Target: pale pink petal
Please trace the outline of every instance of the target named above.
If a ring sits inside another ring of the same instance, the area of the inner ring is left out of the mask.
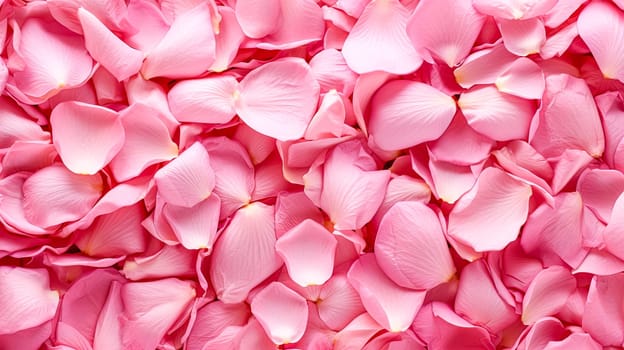
[[[121,317],[122,327],[122,341],[125,349],[155,349],[161,339],[187,309],[196,295],[193,283],[172,278],[148,282],[133,282],[125,284],[120,291],[124,307],[124,311]]]
[[[614,158],[619,145],[624,138],[624,124],[620,123],[621,118],[624,116],[624,102],[622,99],[620,94],[616,92],[608,92],[595,97],[596,104],[603,118],[603,123],[605,142],[604,160],[610,167],[614,167]]]
[[[451,97],[432,87],[423,83],[404,80],[396,80],[385,85],[378,91],[372,99],[369,126],[369,130],[377,145],[384,150],[397,150],[410,147],[428,141],[436,139],[441,136],[451,122],[456,110],[456,103]],[[405,132],[405,130],[413,130],[416,132]]]
[[[378,266],[374,254],[369,253],[361,256],[350,268],[348,274],[348,279],[352,286],[357,290],[368,313],[382,326],[386,329],[393,332],[399,332],[404,331],[409,328],[415,316],[422,304],[425,296],[425,292],[412,290],[398,286],[388,278]]]
[[[86,175],[93,175],[107,165],[123,146],[125,139],[125,132],[118,114],[114,111],[103,107],[76,102],[65,102],[56,106],[51,113],[50,122],[55,146],[64,164],[74,173]]]
[[[413,325],[413,328],[417,336],[425,341],[429,349],[448,349],[467,350],[474,349],[495,350],[490,334],[486,329],[472,324],[455,313],[447,304],[440,302],[433,302],[424,306],[418,314]]]
[[[13,100],[6,96],[0,97],[0,148],[7,148],[14,144],[17,140],[40,141],[48,141],[50,138],[50,134],[44,131],[35,121],[31,120],[28,116]]]
[[[305,131],[316,109],[320,88],[307,63],[300,58],[284,58],[259,67],[247,74],[240,84],[240,95],[236,100],[236,111],[244,122],[252,128],[260,133],[283,141],[301,138]]]
[[[604,239],[607,250],[621,259],[624,258],[624,231],[622,230],[624,227],[624,192],[621,192],[614,203],[612,209],[611,215],[604,232]]]
[[[578,35],[578,27],[576,21],[566,26],[555,33],[548,35],[546,40],[540,50],[540,55],[544,60],[562,56],[571,46]]]
[[[125,41],[131,46],[144,52],[148,52],[158,45],[158,44],[166,34],[169,28],[169,23],[163,14],[158,4],[147,0],[134,0],[128,2],[127,9],[127,17],[134,30],[131,30],[125,37]],[[163,0],[162,5],[164,12],[165,3]]]
[[[367,113],[366,113],[373,96],[378,90],[382,86],[392,79],[393,75],[382,71],[378,71],[359,76],[355,83],[352,100],[353,100],[353,106],[355,118],[358,126],[362,131],[364,135],[369,135],[366,119]]]
[[[430,171],[431,180],[429,184],[436,198],[438,198],[447,203],[452,204],[471,189],[477,180],[482,169],[483,163],[472,165],[457,165],[453,163],[442,161],[437,161],[431,156],[427,165]]]
[[[236,114],[234,107],[235,98],[238,93],[238,83],[234,77],[227,75],[223,75],[200,79],[186,80],[177,83],[169,92],[168,96],[169,106],[173,114],[177,120],[183,122],[212,123],[216,124],[229,122]]]
[[[326,49],[313,56],[310,61],[310,67],[323,92],[329,91],[335,89],[346,95],[350,95],[353,91],[358,75],[351,70],[347,64],[341,52],[335,49]]]
[[[180,245],[174,246],[165,245],[162,249],[148,256],[137,256],[127,259],[124,264],[121,273],[127,278],[131,280],[154,279],[173,276],[180,277],[191,277],[196,276],[196,270],[195,265],[198,254],[188,250]]]
[[[364,312],[356,318],[336,334],[334,338],[334,350],[354,350],[363,348],[366,343],[377,333],[383,329],[368,313]]]
[[[547,27],[554,28],[558,27],[569,19],[577,10],[584,3],[588,0],[570,0],[568,1],[557,1],[555,5],[545,14],[544,18],[544,22]]]
[[[590,91],[584,81],[566,74],[548,76],[546,80],[546,89],[540,113],[536,118],[535,132],[529,140],[536,150],[548,158],[559,155],[566,149],[580,149],[585,151],[593,157],[599,157],[604,153],[605,141],[602,127],[596,106]]]
[[[502,43],[491,48],[487,48],[475,52],[468,56],[462,64],[455,69],[453,73],[458,84],[465,88],[470,88],[477,84],[493,84],[500,75],[516,60],[516,56],[506,50]]]
[[[349,283],[346,274],[342,273],[336,273],[321,288],[316,304],[318,309],[319,317],[328,328],[338,331],[343,329],[359,315],[365,312],[359,294]]]
[[[122,345],[121,326],[119,321],[119,317],[123,311],[123,306],[121,294],[122,284],[118,282],[114,281],[110,285],[106,301],[103,305],[98,317],[93,340],[93,349],[96,350],[102,349],[119,350],[123,349]]]
[[[279,193],[287,191],[299,190],[300,188],[287,181],[282,174],[282,160],[276,152],[255,168],[255,186],[252,198],[253,201],[264,200],[275,198]]]
[[[254,168],[245,149],[238,143],[226,137],[217,137],[219,138],[204,139],[202,142],[208,151],[210,156],[211,164],[215,174],[215,186],[214,191],[219,197],[221,201],[221,209],[220,220],[231,215],[239,208],[250,203],[255,185],[254,180]]]
[[[345,106],[342,98],[335,90],[331,90],[323,96],[321,104],[309,124],[304,136],[306,139],[311,140],[329,137],[340,137],[342,134],[343,126],[345,121],[346,113]]]
[[[215,185],[215,175],[210,163],[210,158],[207,151],[201,143],[196,142],[184,151],[176,158],[159,170],[154,176],[159,194],[167,203],[182,207],[192,207],[210,196]]]
[[[520,228],[525,223],[528,213],[529,199],[532,193],[531,188],[527,185],[514,179],[501,170],[492,167],[484,169],[473,188],[458,201],[449,215],[448,234],[461,242],[470,246],[477,251],[500,250],[518,237]]]
[[[431,158],[437,161],[451,163],[455,165],[471,165],[481,162],[489,156],[491,150],[494,145],[494,141],[487,137],[476,132],[473,128],[468,125],[465,117],[460,113],[457,112],[451,123],[442,136],[428,144]],[[463,147],[457,147],[460,143]]]
[[[219,219],[220,201],[217,195],[212,195],[191,207],[179,206],[169,203],[163,208],[163,213],[178,239],[183,246],[188,249],[202,249],[206,248],[210,252],[217,235],[217,227]]]
[[[606,250],[595,249],[591,249],[579,266],[573,270],[573,274],[586,273],[602,276],[606,276],[624,272],[624,261],[618,258]]]
[[[9,175],[21,172],[34,172],[42,168],[52,165],[57,157],[57,152],[53,144],[41,143],[38,141],[15,141],[6,151],[2,157],[0,174],[3,178]]]
[[[514,61],[496,80],[495,84],[499,91],[526,99],[541,99],[545,88],[544,75],[540,67],[533,61],[525,57],[521,57]]]
[[[143,57],[143,53],[129,46],[109,30],[97,17],[87,10],[83,8],[78,8],[78,15],[85,38],[85,45],[90,55],[113,75],[117,80],[121,81],[137,73],[142,65]]]
[[[276,144],[275,139],[268,137],[257,132],[245,124],[241,122],[237,127],[233,139],[243,145],[249,155],[250,160],[254,164],[259,164],[261,163],[272,155],[276,149]]]
[[[334,258],[337,242],[333,234],[320,224],[310,219],[306,219],[301,223],[288,231],[279,238],[275,245],[276,252],[281,256],[285,263],[288,270],[289,275],[293,281],[302,286],[315,285],[320,285],[326,282],[332,275],[334,263]]]
[[[30,176],[24,183],[23,189],[24,193],[24,213],[27,219],[34,224],[41,227],[48,227],[79,219],[87,213],[101,196],[104,184],[101,175],[78,175],[71,172],[62,165],[55,165],[41,169]]]
[[[621,39],[624,34],[624,14],[621,9],[608,2],[600,1],[593,1],[582,10],[578,18],[577,26],[580,36],[589,48],[599,67],[604,77],[624,81],[624,62],[623,58],[624,48],[624,44]]]
[[[573,149],[566,149],[560,156],[549,159],[554,165],[554,173],[551,185],[552,193],[556,194],[563,190],[568,183],[580,172],[588,166],[594,159],[593,157],[583,150]]]
[[[306,329],[306,325],[308,317],[308,307],[305,299],[301,296],[281,283],[277,282],[273,282],[256,294],[251,302],[251,310],[253,314],[258,320],[268,335],[275,344],[284,344],[295,343],[300,340]]]
[[[543,349],[549,342],[553,341],[562,340],[569,335],[569,331],[565,328],[559,319],[552,317],[545,317],[538,320],[532,325],[527,328],[522,332],[514,345],[519,350]]]
[[[262,326],[256,318],[252,317],[249,321],[246,326],[242,327],[235,336],[229,348],[242,350],[245,349],[253,349],[257,348],[262,349],[272,349],[276,347],[265,331]]]
[[[235,326],[244,326],[249,318],[250,314],[249,306],[245,303],[233,304],[226,304],[217,300],[199,309],[192,329],[189,335],[186,346],[190,350],[201,350],[205,343],[226,332],[228,328]]]
[[[399,75],[411,73],[420,67],[422,60],[411,43],[406,31],[410,11],[397,0],[371,1],[366,7],[345,41],[342,51],[348,65],[355,73],[362,74],[380,70]]]
[[[43,269],[29,269],[20,267],[6,266],[0,266],[0,300],[3,312],[0,315],[0,334],[6,334],[13,333],[40,325],[53,318],[59,303],[59,291],[51,290],[49,286],[49,276],[47,271]]]
[[[555,197],[555,202],[552,208],[549,204],[543,204],[534,210],[527,220],[521,239],[522,248],[529,253],[539,256],[546,262],[556,262],[561,259],[571,266],[576,267],[584,258],[586,251],[583,247],[583,240],[581,226],[583,203],[580,195],[576,192],[562,193]]]
[[[412,289],[430,289],[449,280],[455,273],[455,267],[452,260],[439,218],[434,211],[421,202],[398,202],[384,216],[379,226],[375,242],[375,256],[380,268],[396,283],[401,286]]]
[[[250,38],[262,38],[274,32],[280,24],[281,18],[281,0],[270,0],[262,2],[258,2],[253,0],[240,0],[236,2],[235,9],[236,17],[240,25],[243,32]]]
[[[611,276],[594,276],[589,287],[582,323],[583,329],[587,332],[595,339],[605,346],[620,346],[624,340],[624,311],[622,308],[622,303],[621,292],[624,287],[624,279],[622,274],[616,274]]]
[[[473,6],[480,12],[484,14],[500,18],[509,19],[526,19],[543,15],[549,11],[557,2],[557,0],[523,0],[519,1],[507,0],[496,0],[492,1],[484,0],[473,0]]]
[[[246,299],[249,291],[279,268],[282,263],[275,251],[274,207],[255,202],[238,210],[214,246],[210,271],[211,281],[219,299],[227,303],[240,302]]]
[[[517,139],[526,139],[528,135],[531,120],[536,110],[536,104],[532,101],[521,98],[501,92],[494,86],[490,85],[474,87],[461,94],[458,104],[468,123],[474,130],[495,140],[502,141]]]
[[[215,58],[215,39],[212,24],[211,12],[207,3],[202,3],[191,10],[176,17],[167,33],[156,47],[147,53],[141,69],[141,74],[148,79],[161,76],[172,78],[183,78],[196,76],[206,71],[212,64]]]
[[[374,219],[374,223],[379,223],[385,213],[395,204],[401,201],[416,201],[424,203],[429,203],[431,196],[431,191],[425,182],[407,175],[402,175],[391,178],[386,189],[386,193],[383,201]]]
[[[424,0],[419,2],[408,23],[407,32],[418,53],[422,55],[423,59],[432,64],[434,59],[440,59],[450,67],[454,67],[468,55],[485,21],[485,17],[474,9],[470,0]]]
[[[275,214],[275,225],[277,237],[281,237],[285,233],[305,220],[310,219],[320,223],[322,220],[322,216],[320,211],[308,198],[304,192],[282,192],[277,196]]]
[[[576,281],[568,269],[560,266],[551,266],[537,274],[529,286],[522,302],[522,322],[527,325],[533,324],[541,318],[556,314],[566,303],[568,298],[576,288]]]
[[[323,181],[320,202],[320,206],[327,214],[337,230],[351,230],[360,228],[370,221],[383,201],[385,191],[390,175],[387,170],[373,170],[377,168],[374,160],[363,148],[359,141],[348,141],[337,146],[328,154],[323,173]]]
[[[519,20],[513,20],[499,19],[498,21],[499,27],[505,47],[512,53],[519,56],[525,56],[536,53],[539,53],[541,48],[546,41],[546,33],[542,20],[537,18],[531,18],[533,19]]]
[[[246,38],[236,18],[234,10],[225,6],[219,7],[219,13],[221,16],[221,21],[218,26],[218,31],[215,31],[216,47],[216,54],[215,59],[210,68],[211,71],[220,72],[224,71],[228,69],[238,53],[239,47]]]
[[[301,46],[316,41],[320,41],[324,33],[325,25],[320,6],[313,0],[280,0],[281,16],[281,23],[272,34],[264,38],[257,45],[258,48],[269,50],[284,50]]]
[[[151,107],[154,111],[154,118],[160,120],[160,124],[164,125],[171,135],[175,134],[180,124],[173,115],[170,110],[167,98],[167,94],[163,86],[153,81],[143,79],[139,74],[130,78],[124,82],[127,97],[130,107],[135,104],[140,104]]]
[[[120,151],[111,162],[110,166],[114,175],[117,180],[122,181],[128,180],[139,175],[147,168],[152,165],[175,158],[178,154],[178,147],[172,140],[166,127],[158,117],[159,111],[142,104],[133,104],[120,113],[120,117],[125,131],[125,142]]]
[[[81,37],[69,31],[53,20],[48,20],[44,17],[31,17],[25,21],[21,28],[21,36],[19,44],[19,52],[25,64],[24,70],[13,72],[16,86],[23,93],[33,98],[46,98],[65,88],[75,87],[83,84],[90,76],[92,68],[92,60],[85,48]],[[43,56],[41,52],[47,53]]]
[[[544,350],[564,350],[568,349],[589,350],[600,350],[604,349],[602,345],[595,341],[589,334],[581,333],[574,333],[565,339],[561,341],[552,341],[548,343]]]
[[[534,183],[546,190],[550,189],[549,183],[553,176],[553,169],[546,159],[527,143],[523,141],[512,141],[506,146],[492,153],[502,168],[509,173],[527,181]]]
[[[459,314],[465,317],[474,324],[482,325],[493,333],[499,333],[520,318],[515,312],[515,305],[507,303],[499,294],[486,265],[481,259],[471,263],[463,268],[459,281],[454,307],[455,311]]]
[[[144,251],[147,245],[147,240],[146,233],[141,224],[145,214],[145,209],[141,203],[130,206],[121,208],[111,213],[97,217],[91,226],[84,230],[77,231],[74,233],[78,238],[75,243],[78,248],[84,253],[90,256],[101,257],[108,257],[135,254]]]

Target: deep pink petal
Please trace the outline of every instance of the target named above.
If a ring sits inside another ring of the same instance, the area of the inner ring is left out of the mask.
[[[408,9],[398,0],[371,1],[366,7],[345,41],[342,51],[348,65],[355,73],[362,74],[380,70],[399,75],[411,73],[420,67],[422,61],[407,35],[407,24],[410,13]]]
[[[93,175],[105,167],[121,149],[125,140],[125,132],[121,121],[116,112],[103,107],[76,102],[65,102],[56,106],[52,111],[50,119],[54,144],[64,164],[74,173],[86,175]]]
[[[228,303],[244,301],[250,290],[278,269],[282,263],[275,251],[274,207],[255,202],[238,210],[214,246],[210,275],[215,290],[220,300]]]
[[[455,102],[451,97],[432,87],[423,83],[404,80],[396,80],[385,85],[377,91],[372,101],[369,125],[369,130],[377,145],[384,150],[398,150],[436,139],[441,136],[451,122],[456,110]],[[403,132],[406,130],[417,130],[417,132]]]
[[[240,83],[240,95],[236,100],[236,110],[242,120],[253,129],[263,134],[283,141],[301,138],[314,114],[317,104],[320,88],[306,62],[298,58],[284,58],[279,60],[266,64],[250,72]]]
[[[425,0],[419,2],[408,23],[407,32],[418,53],[429,63],[433,63],[433,59],[440,59],[450,67],[454,67],[468,55],[485,21],[485,17],[476,11],[473,7],[471,1],[465,0],[458,1],[446,0]],[[446,19],[441,22],[441,18]]]
[[[119,321],[119,318],[123,311],[123,305],[121,293],[123,283],[112,281],[109,286],[107,299],[103,305],[98,317],[93,340],[93,348],[96,349],[104,348],[109,349],[122,349],[121,325]]]
[[[405,331],[410,326],[424,299],[425,292],[412,290],[398,286],[386,276],[377,264],[374,254],[366,254],[361,256],[350,268],[348,274],[348,279],[351,284],[359,293],[364,306],[370,315],[381,325],[388,330],[395,332]]]
[[[624,219],[622,215],[624,214],[624,196],[621,192],[613,205],[610,218],[604,232],[604,239],[607,250],[621,259],[624,258],[624,231],[621,230],[624,228]]]
[[[295,343],[300,340],[305,331],[308,317],[308,309],[306,301],[303,297],[279,282],[273,282],[264,288],[255,295],[251,303],[251,309],[252,313],[258,320],[268,335],[275,344],[282,344]]]
[[[544,350],[563,350],[567,349],[590,350],[600,350],[605,348],[593,339],[589,334],[583,333],[573,333],[565,339],[561,341],[552,341],[548,343]]]
[[[380,268],[396,283],[401,286],[412,289],[430,289],[441,283],[448,281],[455,273],[455,267],[452,260],[439,218],[434,211],[421,202],[398,202],[384,216],[379,226],[375,242],[375,256]]]
[[[500,250],[518,237],[520,228],[526,220],[529,208],[529,198],[533,192],[529,186],[512,178],[504,172],[495,168],[486,168],[481,174],[473,188],[458,201],[449,216],[448,231],[449,235],[470,246],[477,251]]]

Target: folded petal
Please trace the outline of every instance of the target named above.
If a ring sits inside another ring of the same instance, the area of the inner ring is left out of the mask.
[[[469,55],[460,66],[455,69],[453,73],[458,84],[465,88],[470,88],[477,84],[493,84],[496,80],[518,57],[507,51],[503,44],[499,44],[491,48],[485,48]]]
[[[124,307],[124,311],[121,317],[122,327],[122,338],[124,349],[155,349],[167,332],[183,314],[196,296],[196,292],[191,282],[181,280],[174,278],[170,278],[149,282],[131,282],[124,285],[121,290],[121,295]]]
[[[52,165],[36,172],[25,181],[23,186],[24,196],[24,212],[27,219],[34,224],[41,227],[48,227],[79,219],[87,213],[101,196],[104,184],[100,175],[78,175],[71,172],[62,165]]]
[[[107,298],[98,316],[93,342],[93,349],[105,349],[118,350],[123,349],[121,331],[121,325],[119,321],[119,318],[123,311],[123,304],[121,295],[121,291],[123,284],[115,281],[113,281],[110,285]]]
[[[38,326],[53,318],[56,313],[57,307],[59,303],[59,291],[51,290],[49,284],[49,275],[46,269],[29,269],[20,267],[4,266],[0,266],[0,301],[4,310],[0,316],[0,334],[8,334]]]
[[[484,261],[480,259],[469,264],[463,268],[459,281],[454,307],[455,311],[466,318],[471,322],[475,324],[481,325],[493,333],[498,333],[506,328],[516,321],[519,317],[515,312],[515,305],[509,303],[501,297]]]
[[[575,279],[571,274],[569,270],[563,267],[555,265],[547,268],[537,274],[529,286],[522,302],[522,322],[527,325],[533,324],[538,320],[544,317],[556,314],[566,303],[570,295],[575,291],[577,283]]]
[[[45,132],[34,120],[30,119],[26,113],[11,99],[6,96],[0,97],[0,148],[4,149],[9,147],[19,140],[38,141],[48,141],[50,137],[49,133]]]
[[[602,345],[595,341],[589,334],[583,333],[573,333],[565,339],[561,341],[552,341],[548,343],[544,350],[563,350],[567,349],[590,350],[597,350],[604,349]]]
[[[495,84],[499,91],[526,99],[541,99],[545,88],[545,78],[542,70],[533,60],[523,57],[516,59],[509,67],[506,68],[496,80]]]
[[[592,1],[582,10],[578,18],[577,25],[580,36],[589,48],[601,71],[604,77],[610,79],[617,79],[624,82],[624,61],[622,53],[624,49],[624,43],[620,39],[624,32],[624,14],[621,9],[606,1]]]
[[[316,109],[319,95],[320,87],[307,63],[300,58],[284,58],[263,65],[247,74],[240,84],[240,95],[236,100],[236,111],[241,119],[252,128],[260,133],[283,141],[297,139],[302,137]]]
[[[469,0],[454,1],[450,0],[425,0],[419,2],[407,25],[407,32],[418,53],[422,55],[423,59],[430,63],[435,59],[440,59],[450,67],[454,67],[468,55],[485,21],[486,17],[476,11]]]
[[[410,13],[408,9],[397,0],[371,1],[366,7],[346,39],[342,51],[348,65],[355,73],[362,74],[380,70],[399,75],[411,73],[420,67],[422,60],[414,48],[407,35],[407,24]]]
[[[50,119],[54,144],[64,164],[74,173],[86,175],[93,175],[107,165],[123,146],[125,139],[124,129],[121,121],[116,112],[103,107],[76,102],[63,102],[53,109]]]
[[[315,301],[318,309],[319,317],[328,328],[338,331],[343,329],[359,315],[365,313],[359,294],[350,284],[345,273],[339,273],[332,276],[322,287],[318,297],[319,299]]]
[[[308,307],[306,301],[303,297],[279,282],[272,282],[255,295],[251,303],[251,309],[252,313],[258,320],[268,335],[275,344],[284,344],[295,343],[300,340],[306,329],[306,325],[308,318]]]
[[[400,286],[412,289],[430,289],[450,279],[455,274],[455,269],[443,231],[442,225],[436,213],[426,205],[420,202],[398,202],[384,216],[380,223],[375,241],[375,256],[380,268],[385,272],[387,276]]]
[[[197,311],[197,316],[189,335],[186,345],[188,349],[197,350],[201,350],[206,343],[227,331],[227,329],[236,326],[244,326],[249,318],[250,314],[249,306],[245,303],[235,304],[226,304],[218,300],[208,304]]]
[[[512,53],[519,56],[525,56],[536,53],[539,53],[541,48],[546,41],[546,34],[543,22],[538,18],[530,18],[532,19],[520,20],[511,20],[499,19],[498,21],[499,27],[505,47]]]
[[[143,59],[143,53],[129,46],[107,28],[94,14],[83,8],[78,8],[78,16],[85,39],[85,45],[90,55],[113,75],[119,82],[139,72]]]
[[[562,193],[556,196],[554,205],[543,204],[534,210],[527,220],[521,239],[522,246],[526,252],[539,256],[546,262],[556,262],[560,259],[575,268],[583,259],[587,252],[583,247],[582,226],[582,215],[583,205],[581,197],[577,192],[571,193]]]
[[[236,114],[234,107],[235,98],[238,93],[238,83],[234,77],[227,75],[211,77],[199,79],[184,80],[176,84],[169,92],[168,97],[169,107],[178,121],[185,122],[208,123],[216,124],[229,122]]]
[[[509,19],[525,19],[545,15],[557,2],[557,0],[523,0],[519,1],[509,0],[496,0],[492,1],[486,0],[473,0],[472,2],[474,7],[480,12],[484,14],[500,18]]]
[[[526,139],[528,135],[531,120],[536,110],[535,102],[500,92],[495,86],[489,85],[474,87],[461,94],[458,104],[468,123],[474,130],[495,140],[502,141],[506,141],[516,139]]]
[[[318,53],[311,58],[310,62],[310,66],[317,81],[319,82],[322,92],[329,91],[333,89],[346,95],[351,95],[358,75],[349,68],[341,51],[334,49],[326,49]]]
[[[175,158],[178,154],[178,146],[172,141],[167,128],[158,117],[159,111],[143,104],[134,104],[121,112],[120,116],[125,132],[125,141],[123,146],[119,152],[111,162],[112,171],[118,181],[123,181],[128,180],[139,175],[149,166]]]
[[[332,276],[337,241],[333,234],[320,224],[310,219],[307,219],[302,222],[285,233],[277,240],[275,247],[277,252],[285,262],[289,275],[293,281],[302,286],[316,285],[320,285],[326,282]]]
[[[624,310],[621,295],[621,291],[624,286],[624,276],[622,273],[609,276],[594,276],[590,284],[582,322],[583,329],[604,346],[620,346],[624,340]]]
[[[211,281],[219,299],[227,303],[243,302],[254,287],[273,273],[282,265],[281,260],[275,251],[274,207],[255,202],[238,210],[214,246],[210,271]]]
[[[525,223],[529,208],[529,199],[532,193],[531,188],[527,185],[514,179],[504,172],[496,168],[491,167],[486,169],[482,172],[473,188],[457,202],[449,215],[448,234],[459,241],[470,246],[477,251],[500,250],[518,237],[520,228]]]
[[[346,115],[345,105],[342,98],[335,90],[331,90],[324,95],[318,110],[313,117],[305,133],[304,137],[309,140],[331,137],[341,137]]]
[[[320,200],[320,206],[327,214],[334,225],[335,229],[342,230],[351,230],[360,228],[370,221],[381,204],[390,175],[387,170],[376,170],[376,165],[374,160],[364,149],[359,141],[348,141],[337,146],[329,153],[323,171],[322,190]]]
[[[140,72],[147,79],[162,76],[172,78],[183,78],[192,77],[204,73],[212,64],[215,59],[215,40],[210,9],[208,3],[201,4],[175,18],[169,30],[156,47],[147,54]]]
[[[19,43],[19,53],[24,63],[24,70],[13,72],[16,86],[24,94],[33,98],[46,98],[55,94],[62,89],[80,86],[90,77],[92,66],[92,60],[84,47],[83,40],[79,35],[71,32],[52,19],[34,16],[27,19],[21,27],[21,35]],[[43,56],[41,52],[47,53]]]
[[[348,279],[351,284],[358,292],[365,308],[372,318],[386,329],[392,332],[402,332],[409,328],[424,300],[425,292],[412,290],[398,286],[386,276],[377,264],[374,254],[370,253],[359,256],[361,257],[353,263],[348,273]]]
[[[389,83],[380,88],[372,99],[369,126],[370,133],[379,147],[385,150],[398,150],[410,147],[428,141],[436,139],[441,136],[451,122],[456,110],[455,102],[451,97],[432,87],[423,83],[404,80],[397,80]],[[415,132],[405,132],[405,130],[412,130]]]
[[[163,208],[163,213],[180,243],[187,249],[207,249],[211,251],[213,244],[216,239],[220,208],[221,203],[219,197],[215,195],[210,195],[209,197],[191,207],[180,206],[169,203]]]
[[[548,158],[560,155],[567,148],[584,150],[593,157],[599,157],[604,153],[605,140],[602,126],[594,100],[585,82],[581,79],[566,74],[550,75],[546,80],[546,89],[542,103],[542,107],[535,126],[535,132],[529,140],[536,150]]]
[[[621,230],[624,228],[624,221],[622,216],[624,212],[624,194],[620,193],[613,205],[610,218],[603,234],[604,236],[604,240],[607,250],[621,259],[624,258],[624,231]]]
[[[210,163],[210,158],[207,151],[201,143],[195,142],[177,157],[158,171],[154,176],[159,194],[167,203],[182,207],[192,207],[209,197],[215,185],[215,175]]]
[[[161,249],[150,255],[135,256],[126,260],[121,271],[124,276],[131,280],[155,279],[167,277],[195,277],[197,273],[196,267],[197,255],[195,252],[188,250],[180,245],[174,246],[166,245]]]

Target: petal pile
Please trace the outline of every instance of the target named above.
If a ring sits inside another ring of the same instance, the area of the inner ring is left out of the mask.
[[[624,349],[624,0],[13,0],[0,3],[0,350],[420,350],[503,349],[507,350]]]

